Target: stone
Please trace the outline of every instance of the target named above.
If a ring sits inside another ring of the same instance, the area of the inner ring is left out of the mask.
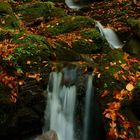
[[[131,26],[132,27],[132,31],[136,37],[137,36],[140,40],[140,19],[129,19],[128,22]]]
[[[32,3],[28,3],[18,6],[16,10],[16,13],[21,15],[20,17],[24,22],[26,26],[27,24],[27,26],[35,22],[36,22],[36,20],[41,18],[45,21],[47,21],[52,17],[62,17],[66,15],[66,14],[63,9],[56,7],[55,7],[53,2],[47,1],[49,2],[35,2],[31,4]]]
[[[37,140],[58,140],[58,138],[56,132],[53,130],[49,130],[51,131],[48,131],[43,134],[36,139]]]
[[[123,50],[132,55],[137,56],[135,57],[140,58],[140,40],[136,37],[138,36],[132,35],[131,37],[126,43],[123,48]]]

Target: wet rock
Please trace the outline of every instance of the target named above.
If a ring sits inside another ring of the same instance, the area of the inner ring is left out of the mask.
[[[131,108],[133,112],[139,121],[140,119],[140,81],[139,81],[136,86],[135,91],[134,89],[134,94],[131,104]]]
[[[51,131],[46,132],[37,138],[36,140],[58,140],[58,138],[56,132],[53,130],[49,130]]]
[[[131,37],[127,42],[123,48],[123,50],[130,54],[131,54],[137,57],[138,58],[140,58],[139,55],[140,57],[140,39],[136,36],[135,35],[131,36]]]
[[[140,19],[129,19],[128,22],[131,26],[132,27],[132,31],[136,37],[140,39]]]
[[[2,112],[0,111],[2,114],[0,116],[1,121],[0,119],[1,126],[0,130],[0,135],[3,139],[12,140],[17,140],[29,137],[33,135],[39,134],[42,133],[42,128],[44,120],[44,113],[46,102],[43,92],[40,88],[38,83],[35,81],[28,81],[25,86],[20,87],[19,92],[17,99],[17,101],[14,105],[6,103],[5,108],[9,109],[7,111],[6,113],[6,110]]]
[[[132,35],[131,36],[128,40],[123,48],[123,50],[132,55],[137,56],[135,57],[140,58],[139,55],[140,57],[140,20],[138,19],[139,20],[133,19],[129,19],[128,22],[131,26],[132,30]]]

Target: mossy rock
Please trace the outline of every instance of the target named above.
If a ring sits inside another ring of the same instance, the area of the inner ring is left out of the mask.
[[[138,37],[140,41],[140,19],[129,19],[128,22],[130,24],[133,29],[132,32],[133,30],[134,35]]]
[[[72,49],[77,52],[80,53],[85,54],[89,54],[96,53],[101,51],[102,46],[98,46],[98,43],[97,45],[92,42],[86,41],[88,40],[80,39],[79,40],[72,43]]]
[[[102,63],[117,62],[121,61],[121,63],[126,63],[126,61],[124,59],[124,52],[122,50],[114,49],[112,50],[111,50],[107,53],[106,54],[102,59],[101,58]]]
[[[56,47],[54,51],[55,55],[55,59],[57,60],[66,61],[77,61],[81,60],[81,58],[80,54],[69,48],[67,44],[64,42],[60,42],[62,41],[58,42],[57,41]]]
[[[87,54],[102,52],[104,50],[105,52],[105,47],[109,47],[106,41],[103,39],[102,38],[99,32],[95,29],[87,29],[89,30],[85,29],[87,30],[83,30],[80,32],[82,37],[83,37],[83,39],[79,39],[79,40],[72,43],[73,47],[73,49],[77,52],[81,53],[85,54],[83,53],[89,53]]]
[[[92,18],[81,16],[66,16],[62,18],[57,20],[58,21],[52,22],[50,23],[48,28],[47,28],[45,32],[54,36],[56,36],[60,34],[71,32],[77,30],[79,30],[85,28],[92,28],[94,25],[94,20]]]
[[[138,26],[140,26],[140,20],[138,19],[128,19],[128,23],[133,27]]]
[[[38,18],[42,17],[45,19],[43,20],[48,20],[52,17],[62,17],[66,15],[66,14],[63,9],[55,7],[54,5],[55,4],[49,1],[47,2],[38,2],[23,4],[17,7],[16,12],[17,13],[21,14],[20,18],[22,19],[20,20],[25,20],[27,22],[31,22],[37,19]]]
[[[0,5],[0,26],[2,27],[11,28],[15,28],[19,27],[19,22],[14,14],[10,4],[3,2],[1,2]]]
[[[132,55],[133,55],[139,59],[140,59],[140,40],[136,37],[138,36],[133,35],[127,42],[123,48],[123,50]]]
[[[10,39],[12,35],[12,33],[10,31],[6,30],[2,30],[4,29],[0,30],[0,41],[3,41],[5,39]]]
[[[56,2],[61,3],[65,3],[65,0],[49,0],[50,1],[55,3]],[[47,2],[48,0],[40,0],[43,2]]]
[[[41,64],[42,64],[42,61],[48,61],[50,58],[51,52],[52,54],[51,49],[46,41],[44,37],[38,35],[34,35],[30,34],[21,40],[20,39],[18,40],[17,38],[16,42],[18,42],[19,46],[20,47],[15,48],[14,52],[12,54],[5,58],[5,61],[13,61],[16,68],[20,70],[27,71],[34,71],[39,69]],[[32,62],[29,64],[27,64],[27,60],[28,61]]]
[[[99,70],[101,74],[101,78],[98,79],[99,85],[102,85],[98,88],[101,89],[106,89],[111,90],[109,89],[115,90],[113,89],[118,88],[122,87],[121,88],[125,85],[126,85],[126,81],[123,78],[121,74],[119,74],[119,72],[124,70],[125,73],[123,74],[126,76],[128,76],[128,72],[122,68],[121,64],[126,64],[127,66],[127,62],[124,59],[124,52],[121,50],[115,49],[117,50],[113,49],[115,50],[111,50],[108,54],[106,54],[100,59],[97,58],[97,61],[95,58],[95,62],[99,65],[97,65],[97,69]],[[117,74],[116,76],[115,78],[115,74]]]

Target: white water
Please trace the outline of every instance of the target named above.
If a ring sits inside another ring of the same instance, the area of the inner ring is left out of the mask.
[[[73,9],[77,9],[78,10],[82,8],[83,6],[79,4],[79,5],[74,3],[73,0],[65,0],[65,2],[69,8]]]
[[[66,85],[61,85],[62,79],[62,73],[60,72],[52,72],[50,75],[50,79],[53,84],[52,91],[48,85],[48,106],[46,109],[46,114],[50,113],[49,117],[50,121],[50,128],[51,130],[55,130],[58,136],[58,139],[61,140],[74,140],[74,124],[73,120],[75,104],[76,96],[76,88],[74,85],[69,87],[64,86]],[[46,117],[48,117],[47,115]],[[46,119],[47,121],[47,118]]]
[[[91,96],[93,92],[92,79],[93,79],[91,75],[89,76],[88,77],[87,88],[86,93],[86,97],[85,101],[86,99],[85,105],[85,109],[84,124],[84,129],[83,140],[88,140],[88,131],[89,125],[90,113],[89,115],[90,111],[91,97]]]
[[[111,48],[116,48],[114,49],[120,48],[124,47],[123,46],[122,42],[120,41],[116,34],[112,29],[108,28],[104,28],[101,24],[100,22],[96,21],[96,23],[95,27],[96,27],[100,30],[101,36],[105,38],[109,44]]]

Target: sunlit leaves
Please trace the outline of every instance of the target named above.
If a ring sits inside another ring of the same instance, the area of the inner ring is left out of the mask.
[[[130,83],[129,82],[126,86],[126,88],[128,91],[132,91],[134,88],[134,86]]]

